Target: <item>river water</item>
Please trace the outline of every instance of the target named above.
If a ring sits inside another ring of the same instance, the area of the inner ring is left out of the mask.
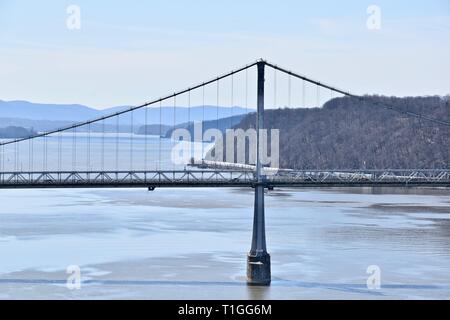
[[[247,252],[250,248],[253,211],[253,191],[249,189],[158,189],[152,192],[142,189],[114,189],[0,190],[0,299],[11,299],[227,299],[450,299],[450,189],[402,189],[343,188],[337,189],[277,189],[266,194],[267,241],[272,260],[272,284],[269,288],[248,287],[245,281]],[[66,285],[68,266],[79,266],[81,273],[81,289],[69,290]],[[381,288],[367,288],[368,266],[377,266]],[[138,158],[145,145],[140,137],[134,142],[141,147],[134,159]],[[7,166],[16,163],[11,152],[4,159]],[[114,152],[111,151],[108,164],[114,168]],[[86,162],[78,150],[78,167]],[[159,163],[159,154],[154,152],[148,157]],[[94,151],[98,153],[100,141],[93,139]],[[170,151],[170,146],[164,142],[165,157]],[[48,142],[48,149],[56,148],[54,140]],[[120,146],[126,149],[130,141],[123,141]],[[158,146],[159,138],[149,143]],[[67,166],[73,165],[68,154]],[[108,143],[114,147],[114,139]]]
[[[396,189],[336,189],[276,190],[266,195],[267,235],[268,249],[272,257],[273,284],[270,288],[247,287],[245,283],[246,254],[250,246],[252,219],[252,189],[159,189],[155,191],[118,189],[114,190],[4,190],[0,191],[0,298],[64,299],[68,298],[207,299],[221,298],[226,299],[307,299],[311,298],[332,299],[450,298],[450,195],[446,190]],[[66,268],[72,264],[81,267],[81,290],[69,290],[66,286]],[[380,270],[381,289],[367,289],[367,267],[377,265]]]

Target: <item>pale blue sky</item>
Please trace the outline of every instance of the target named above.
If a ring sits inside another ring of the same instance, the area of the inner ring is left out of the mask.
[[[262,57],[310,76],[360,94],[371,93],[394,95],[450,94],[450,2],[446,0],[416,1],[399,0],[347,1],[252,1],[178,1],[50,1],[0,0],[0,100],[22,99],[36,102],[59,103],[80,103],[98,107],[137,104],[212,77]],[[69,31],[66,27],[66,7],[73,3],[81,8],[81,30]],[[371,31],[366,28],[367,7],[374,4],[381,8],[381,31]]]

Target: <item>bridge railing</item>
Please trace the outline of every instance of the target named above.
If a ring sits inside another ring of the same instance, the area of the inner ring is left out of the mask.
[[[168,187],[200,186],[225,187],[253,186],[258,182],[253,171],[245,170],[210,170],[140,171],[71,171],[54,172],[50,171],[34,172],[0,172],[0,188],[29,188],[100,187]],[[450,169],[448,170],[351,170],[322,171],[316,170],[294,171],[281,171],[274,175],[265,176],[264,183],[268,186],[304,187],[313,186],[390,186],[394,185],[405,186],[419,186],[423,185],[438,186],[450,186]]]
[[[269,176],[266,178],[269,183],[280,184],[295,184],[299,183],[304,184],[356,184],[442,184],[450,184],[450,170],[419,170],[393,169],[391,170],[310,170],[285,172],[281,172],[277,175]]]
[[[0,188],[56,187],[121,187],[136,186],[136,187],[159,186],[174,186],[199,185],[217,186],[226,185],[250,185],[254,180],[254,172],[229,170],[228,171],[200,170],[188,171],[190,170],[180,170],[178,171],[85,171],[77,172],[73,171],[59,172],[4,172],[0,173]]]

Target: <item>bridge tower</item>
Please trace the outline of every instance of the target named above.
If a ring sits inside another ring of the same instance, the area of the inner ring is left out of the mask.
[[[266,62],[262,60],[257,63],[257,112],[256,129],[257,133],[256,174],[257,182],[255,186],[254,214],[252,242],[251,249],[248,255],[247,262],[247,281],[249,285],[255,285],[266,286],[270,285],[271,277],[270,256],[267,252],[266,246],[265,229],[264,189],[265,178],[263,174],[260,153],[260,132],[264,127],[264,97],[265,75],[265,70]]]

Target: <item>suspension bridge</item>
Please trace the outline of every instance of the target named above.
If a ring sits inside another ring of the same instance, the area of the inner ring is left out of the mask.
[[[277,72],[286,76],[286,98],[283,106],[320,107],[326,100],[345,96],[364,101],[369,97],[356,95],[283,68],[262,59],[210,80],[138,106],[126,108],[110,114],[22,138],[0,141],[0,189],[59,188],[146,188],[205,187],[247,187],[255,189],[253,236],[247,264],[248,284],[267,285],[271,282],[270,259],[266,246],[264,211],[264,190],[279,187],[338,187],[345,186],[392,187],[429,186],[450,187],[450,169],[425,169],[339,170],[312,170],[280,169],[268,174],[261,160],[261,135],[256,135],[256,158],[254,164],[241,166],[192,167],[187,163],[175,163],[171,157],[174,146],[180,143],[189,143],[189,150],[200,149],[201,161],[208,155],[215,141],[179,141],[170,135],[178,128],[188,128],[196,121],[214,123],[217,130],[234,129],[238,123],[234,122],[237,106],[245,106],[245,115],[256,111],[256,133],[264,129],[264,112],[269,94],[273,100],[273,108],[278,105],[280,85],[277,81]],[[373,108],[383,108],[429,122],[436,126],[450,126],[448,122],[421,114],[403,110],[372,100]],[[270,94],[266,91],[268,67],[275,71],[271,84],[274,89]],[[193,118],[194,105],[201,112],[201,119]],[[229,113],[224,115],[219,106],[227,104]],[[211,106],[216,106],[215,118],[211,116]],[[144,135],[137,135],[138,128],[144,128]],[[151,135],[147,131],[151,126],[154,130]],[[300,82],[294,89],[294,80]],[[294,94],[298,101],[294,102]]]

